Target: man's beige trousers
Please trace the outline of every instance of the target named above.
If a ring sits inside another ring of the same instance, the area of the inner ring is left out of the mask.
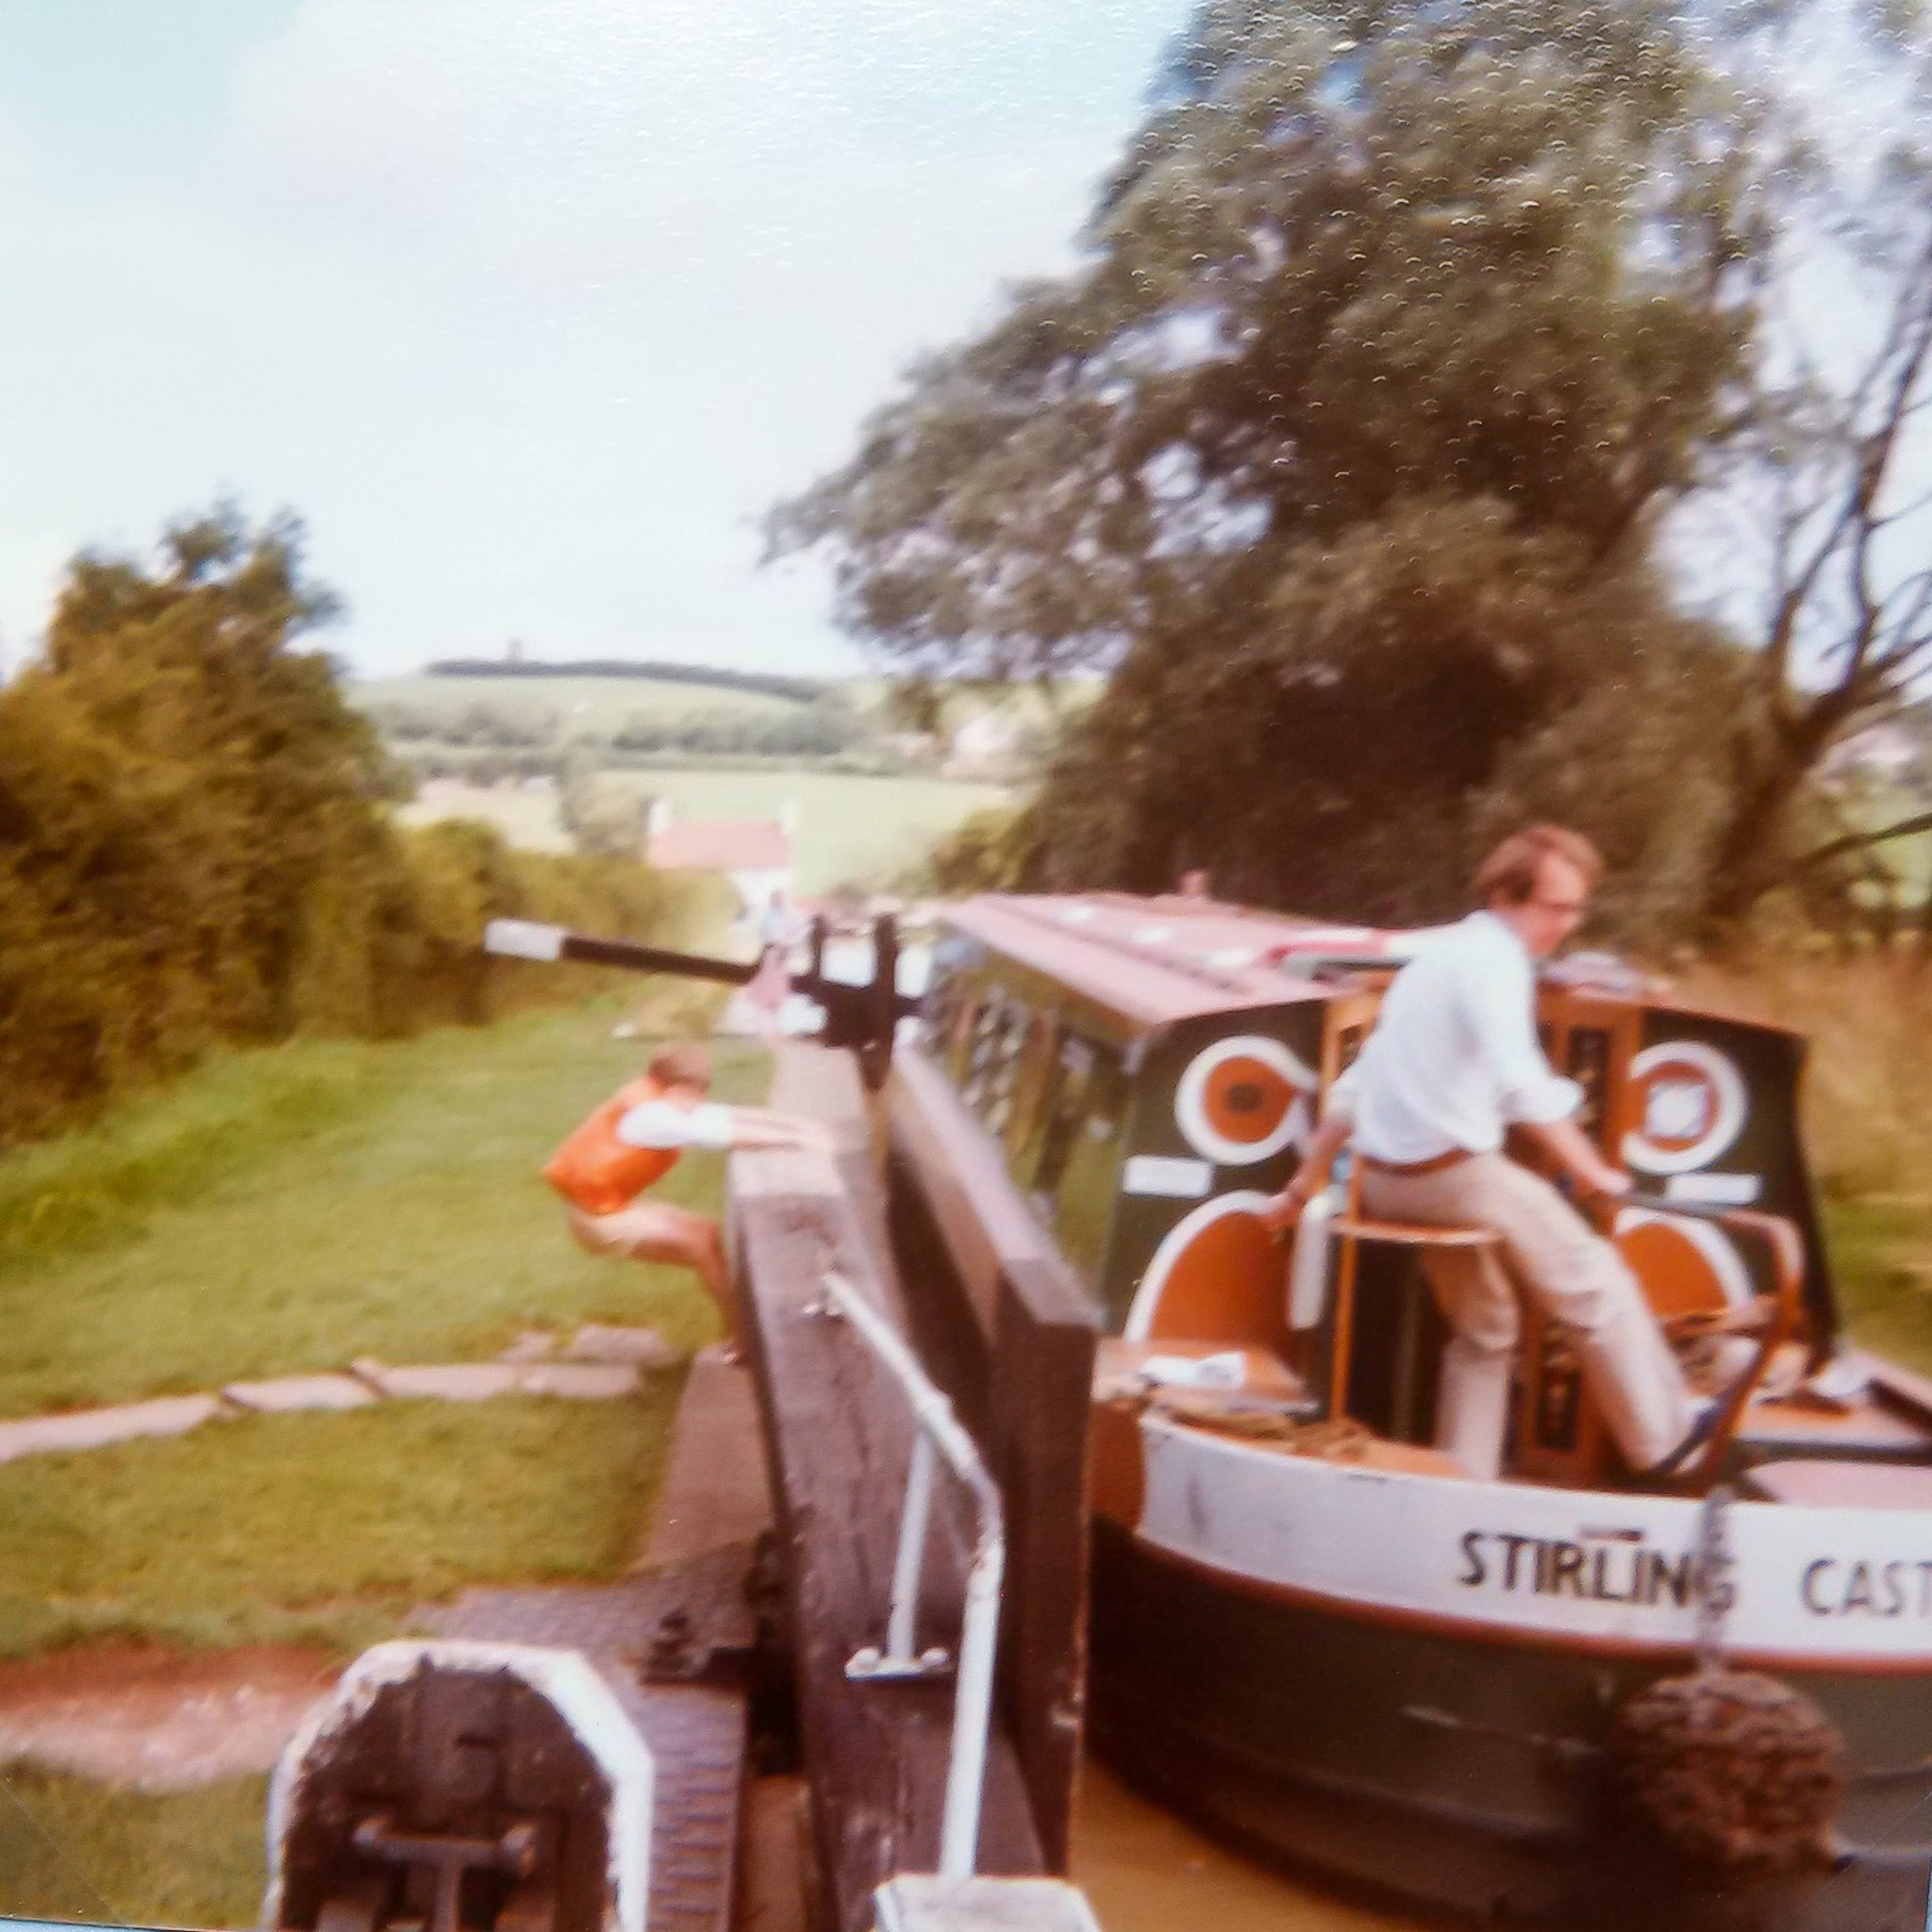
[[[1547,1314],[1573,1332],[1586,1380],[1625,1460],[1638,1469],[1659,1461],[1682,1441],[1696,1413],[1683,1374],[1634,1276],[1611,1245],[1595,1235],[1548,1182],[1501,1153],[1476,1156],[1427,1174],[1404,1175],[1364,1167],[1361,1204],[1371,1215],[1394,1221],[1486,1226],[1501,1236],[1503,1264],[1492,1249],[1429,1252],[1424,1268],[1452,1336],[1445,1348],[1438,1398],[1437,1443],[1474,1476],[1492,1479],[1501,1470],[1512,1364],[1522,1329],[1515,1281]]]

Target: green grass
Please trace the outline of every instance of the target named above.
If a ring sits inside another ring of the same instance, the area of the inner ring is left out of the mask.
[[[528,851],[558,853],[573,850],[571,839],[562,826],[556,791],[474,786],[453,779],[433,779],[423,782],[414,800],[397,808],[397,820],[406,826],[422,826],[452,818],[475,820],[494,827],[510,845]]]
[[[650,1321],[687,1343],[714,1332],[704,1300],[682,1274],[590,1260],[572,1246],[535,1168],[586,1108],[636,1068],[641,1048],[609,1039],[623,1003],[386,1044],[307,1042],[228,1058],[123,1108],[92,1131],[0,1159],[0,1401],[10,1411],[217,1385],[241,1374],[327,1366],[364,1352],[406,1361],[489,1353],[530,1322]],[[631,1558],[656,1490],[681,1378],[661,1374],[627,1402],[391,1403],[354,1412],[221,1420],[185,1437],[0,1465],[0,1656],[109,1639],[210,1647],[298,1641],[346,1655],[406,1627],[414,1609],[474,1584],[609,1579]],[[213,1925],[251,1924],[261,1889],[262,1780],[247,1778],[162,1796],[104,1788],[78,1778],[14,1767],[0,1773],[0,1912]],[[666,1191],[715,1208],[720,1170],[715,1158],[683,1163]],[[761,1086],[761,1056],[726,1049],[723,1091],[743,1096]]]
[[[681,1378],[661,1374],[631,1401],[593,1404],[516,1397],[472,1405],[402,1401],[355,1412],[248,1418],[208,1424],[188,1436],[0,1465],[0,1655],[22,1655],[106,1636],[215,1647],[261,1642],[309,1642],[348,1654],[402,1627],[412,1607],[481,1581],[599,1579],[618,1575],[635,1551],[660,1464]]]
[[[641,1047],[609,1039],[623,1004],[609,999],[592,1008],[526,1015],[486,1029],[444,1029],[401,1044],[306,1041],[226,1058],[123,1108],[96,1128],[0,1160],[0,1416],[218,1387],[238,1378],[339,1367],[364,1354],[397,1362],[488,1357],[525,1326],[599,1320],[656,1324],[677,1345],[697,1345],[716,1333],[708,1307],[682,1272],[596,1260],[575,1249],[539,1169],[551,1149],[591,1105],[638,1070]],[[692,1155],[661,1186],[664,1198],[716,1209],[721,1158]],[[719,1053],[721,1096],[751,1098],[763,1082],[763,1056],[727,1043]]]
[[[262,1836],[266,1779],[233,1779],[180,1792],[147,1794],[108,1789],[79,1778],[18,1768],[0,1772],[0,1912],[134,1924],[241,1927],[254,1924],[265,1879]]]
[[[1932,1374],[1932,1199],[1916,1201],[1899,1197],[1835,1198],[1827,1194],[1823,1204],[1826,1238],[1839,1295],[1849,1330],[1859,1343],[1921,1373]]]
[[[607,783],[663,796],[680,819],[771,819],[791,803],[798,811],[795,850],[800,891],[816,894],[848,883],[886,884],[918,861],[937,841],[976,811],[1006,802],[1009,794],[1000,786],[914,776],[873,777],[796,770],[721,771],[627,769],[608,774]],[[554,793],[467,787],[445,782],[425,788],[425,795],[399,814],[407,824],[456,816],[484,818],[513,842],[534,849],[565,849]]]

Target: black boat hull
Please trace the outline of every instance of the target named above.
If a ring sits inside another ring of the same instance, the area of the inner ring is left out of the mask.
[[[1094,1743],[1126,1777],[1252,1850],[1491,1924],[1635,1932],[1924,1932],[1932,1875],[1932,1678],[1827,1673],[1790,1677],[1840,1728],[1853,1775],[1840,1819],[1841,1861],[1767,1880],[1721,1882],[1680,1867],[1617,1810],[1601,1742],[1609,1711],[1660,1673],[1654,1660],[1504,1644],[1398,1627],[1244,1591],[1162,1555],[1116,1523],[1095,1522],[1090,1714]]]

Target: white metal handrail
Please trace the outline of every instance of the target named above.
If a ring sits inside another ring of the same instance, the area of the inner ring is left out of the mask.
[[[1002,1497],[970,1435],[958,1422],[950,1403],[921,1368],[902,1337],[850,1282],[835,1272],[823,1276],[824,1310],[845,1318],[905,1391],[916,1428],[893,1573],[885,1651],[862,1649],[847,1663],[847,1675],[861,1682],[931,1677],[951,1666],[942,1648],[914,1653],[916,1615],[929,1521],[936,1456],[942,1458],[973,1498],[976,1522],[973,1558],[966,1581],[938,1875],[958,1881],[972,1876],[976,1859],[1005,1558]]]

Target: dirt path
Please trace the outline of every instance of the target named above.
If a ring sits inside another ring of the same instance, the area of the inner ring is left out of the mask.
[[[23,1761],[100,1781],[149,1790],[172,1790],[269,1770],[306,1712],[334,1678],[339,1665],[324,1653],[286,1645],[197,1654],[131,1644],[70,1649],[23,1662],[0,1663],[0,1763]]]

